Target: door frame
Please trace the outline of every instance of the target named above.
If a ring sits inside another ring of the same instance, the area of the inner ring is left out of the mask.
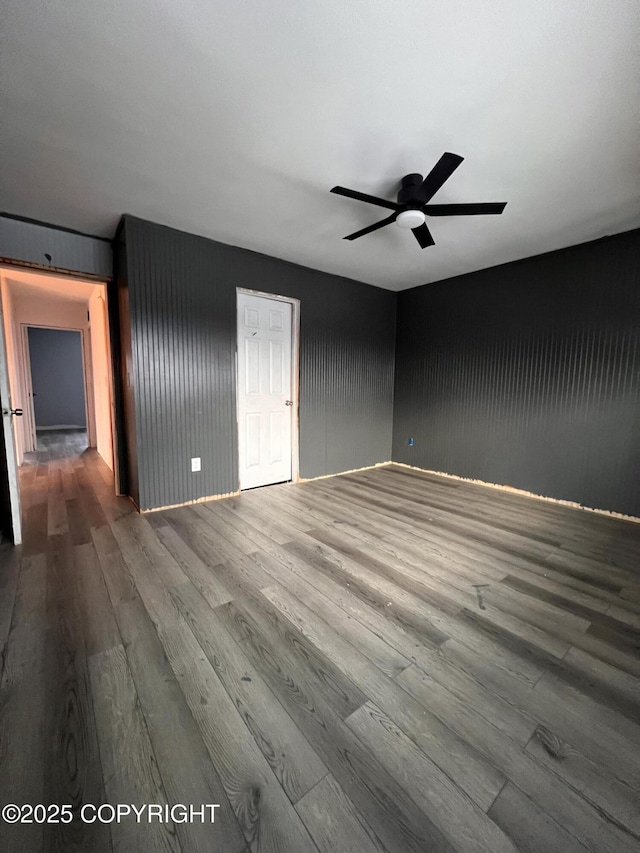
[[[1,428],[4,434],[5,454],[7,473],[8,490],[11,518],[11,529],[13,544],[17,546],[22,544],[22,514],[20,488],[19,486],[14,417],[13,410],[14,402],[11,397],[5,330],[4,325],[4,306],[0,297],[0,388],[2,388],[1,403],[2,412],[0,416],[2,420]]]
[[[31,375],[30,350],[28,339],[28,327],[20,323],[19,342],[21,357],[17,365],[18,381],[22,399],[25,401],[23,405],[24,418],[23,441],[23,452],[35,452],[37,447],[35,416]]]
[[[89,330],[75,327],[48,325],[29,323],[20,323],[23,343],[23,351],[26,356],[23,375],[23,385],[24,399],[29,400],[29,429],[33,428],[32,440],[35,446],[36,442],[36,430],[35,413],[28,333],[28,328],[36,328],[79,333],[81,344],[83,372],[83,381],[85,408],[85,416],[88,446],[96,447],[95,406],[93,391],[93,370],[89,337]],[[29,450],[34,452],[37,448],[33,446]]]
[[[238,357],[238,320],[237,297],[239,293],[252,295],[291,304],[292,308],[292,318],[291,331],[292,335],[291,362],[291,396],[292,404],[291,445],[291,472],[291,482],[300,482],[299,463],[299,400],[300,378],[300,299],[243,287],[236,287],[236,326],[235,372],[236,378],[235,388],[236,396],[236,428],[239,433],[239,392]],[[240,477],[240,453],[238,440],[237,464],[239,488],[241,488]]]
[[[2,258],[0,262],[0,283],[13,272],[32,272],[40,276],[78,280],[88,284],[101,287],[104,297],[105,322],[107,329],[106,340],[108,371],[108,385],[111,404],[111,433],[115,495],[122,494],[123,474],[121,470],[121,458],[118,437],[118,426],[124,415],[116,396],[115,357],[112,339],[114,324],[118,323],[118,315],[110,310],[109,296],[111,286],[114,280],[86,273],[63,269],[51,269],[28,263]],[[26,368],[24,360],[24,342],[21,338],[18,342],[21,358],[18,367],[18,382],[24,391],[24,372]],[[90,328],[86,336],[87,347],[84,347],[86,335],[82,334],[83,348],[90,350]],[[0,299],[3,317],[5,309],[3,295],[0,291]],[[71,330],[84,332],[84,330],[76,328]],[[93,401],[93,387],[90,394]],[[89,399],[85,392],[85,400]]]

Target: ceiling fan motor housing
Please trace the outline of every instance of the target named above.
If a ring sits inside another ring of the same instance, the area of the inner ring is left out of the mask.
[[[398,194],[397,199],[399,204],[415,206],[416,208],[420,206],[420,202],[416,197],[416,192],[423,182],[423,176],[416,173],[412,173],[403,177],[401,181],[401,188]]]

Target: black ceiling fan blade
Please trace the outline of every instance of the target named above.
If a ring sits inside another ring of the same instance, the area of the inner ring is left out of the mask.
[[[424,203],[428,202],[435,194],[463,161],[464,158],[458,155],[447,152],[443,154],[439,161],[425,178],[418,189],[417,194],[418,199]]]
[[[346,240],[354,240],[394,222],[396,215],[395,213],[388,217],[372,225],[358,231],[343,238]]]
[[[426,224],[424,224],[412,230],[415,237],[422,249],[436,244]]]
[[[339,186],[331,188],[331,192],[356,200],[361,201],[383,207],[396,211],[399,209],[400,205],[394,202],[379,198],[346,188]]]
[[[501,214],[506,206],[506,202],[502,203],[480,203],[446,204],[425,205],[421,208],[425,214],[431,216],[481,215],[488,214]]]

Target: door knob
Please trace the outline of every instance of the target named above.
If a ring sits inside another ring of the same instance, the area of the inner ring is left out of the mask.
[[[292,406],[294,401],[288,400],[286,402],[285,400],[285,405],[290,406]]]

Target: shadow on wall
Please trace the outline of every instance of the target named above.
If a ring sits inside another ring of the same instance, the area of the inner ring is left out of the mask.
[[[37,429],[86,428],[86,412],[82,344],[80,331],[75,331],[30,327],[28,331],[29,341],[29,351],[34,399],[35,422]]]

